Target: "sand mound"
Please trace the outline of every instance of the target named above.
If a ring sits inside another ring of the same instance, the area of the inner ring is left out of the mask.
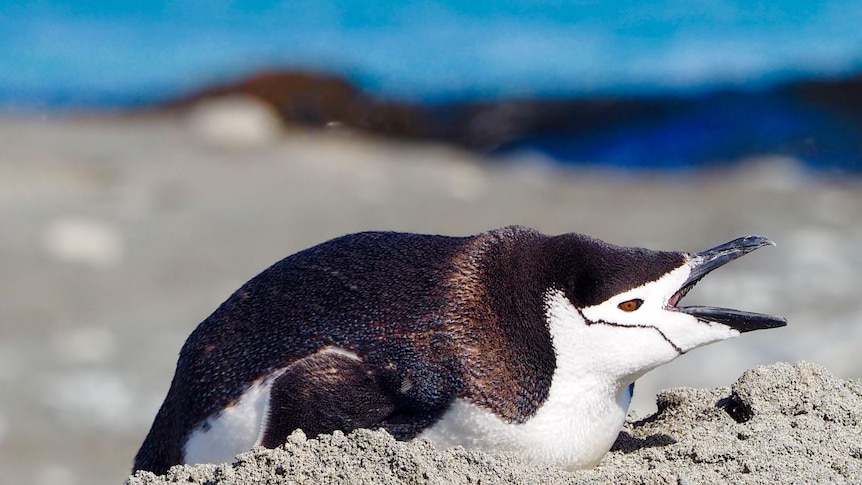
[[[439,452],[426,442],[398,442],[383,431],[359,430],[346,436],[340,432],[308,440],[300,431],[293,434],[285,445],[275,450],[258,449],[239,455],[233,465],[174,466],[164,477],[141,471],[129,479],[127,484],[199,483],[243,484],[248,483],[283,484],[351,483],[360,484],[563,483],[646,483],[857,483],[862,475],[862,383],[836,378],[820,366],[804,362],[792,365],[783,363],[758,367],[745,372],[731,387],[707,390],[684,388],[667,390],[658,396],[658,413],[645,419],[627,424],[614,447],[597,469],[570,473],[554,469],[528,466],[509,456],[495,456],[459,448]]]

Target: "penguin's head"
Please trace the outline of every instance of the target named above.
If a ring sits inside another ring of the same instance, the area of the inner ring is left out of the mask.
[[[680,306],[681,299],[707,274],[725,264],[757,249],[775,243],[767,238],[759,236],[746,236],[698,253],[655,251],[614,246],[595,240],[578,239],[576,247],[590,246],[588,251],[570,251],[559,266],[556,287],[546,295],[546,306],[554,340],[577,342],[579,347],[588,346],[590,354],[608,357],[605,366],[612,362],[621,365],[620,373],[629,376],[638,376],[695,348],[737,336],[743,332],[785,326],[787,320],[776,316],[724,308],[701,306]]]

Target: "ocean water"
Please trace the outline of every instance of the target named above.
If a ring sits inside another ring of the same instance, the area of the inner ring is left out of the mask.
[[[598,131],[559,128],[547,133],[530,133],[501,148],[505,151],[535,151],[563,163],[594,163],[626,168],[641,167],[674,170],[765,154],[789,155],[816,169],[862,174],[862,118],[856,113],[823,111],[822,107],[770,97],[769,89],[795,80],[826,79],[862,73],[862,3],[858,0],[755,2],[748,0],[571,1],[455,0],[386,2],[353,0],[231,1],[198,0],[141,2],[46,0],[0,0],[0,112],[18,112],[129,108],[180,97],[210,85],[235,80],[264,69],[300,69],[341,75],[368,92],[390,99],[431,104],[509,98],[588,98],[597,96],[707,98],[669,116],[627,121]],[[729,90],[745,93],[742,98],[726,102],[709,94]]]
[[[143,2],[44,0],[0,1],[0,107],[49,109],[66,106],[129,106],[169,97],[215,82],[229,80],[260,69],[277,67],[319,70],[347,76],[367,90],[391,97],[423,101],[440,101],[519,96],[580,96],[702,91],[718,87],[741,86],[754,89],[801,76],[818,77],[850,73],[862,68],[862,1],[850,0],[755,2],[745,0],[592,1],[451,0],[384,2],[355,0],[229,1],[200,0]]]

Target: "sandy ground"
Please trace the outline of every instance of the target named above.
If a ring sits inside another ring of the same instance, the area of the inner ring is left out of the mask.
[[[407,484],[518,483],[577,484],[625,483],[670,484],[748,483],[756,484],[813,483],[857,483],[862,473],[862,382],[837,379],[821,367],[803,361],[794,366],[783,364],[757,367],[743,374],[730,388],[704,389],[679,388],[666,391],[659,395],[660,412],[642,421],[629,423],[614,448],[594,470],[569,473],[556,469],[527,466],[510,456],[493,456],[459,447],[441,452],[426,442],[398,442],[384,432],[358,431],[346,436],[340,433],[308,440],[299,432],[293,434],[286,445],[274,450],[258,449],[242,454],[234,465],[177,466],[161,478],[143,471],[130,478],[128,485],[196,484],[293,483]]]
[[[506,161],[485,160],[447,147],[375,141],[343,133],[295,132],[280,136],[259,113],[226,130],[216,114],[198,113],[178,118],[0,119],[0,456],[4,483],[119,483],[127,477],[133,457],[167,389],[178,350],[191,330],[240,284],[285,255],[347,232],[374,229],[465,235],[510,224],[522,224],[550,233],[581,231],[615,243],[663,249],[701,250],[751,232],[766,235],[779,242],[711,275],[685,301],[780,314],[791,320],[787,328],[754,333],[693,352],[639,380],[634,407],[642,415],[652,411],[657,390],[677,386],[724,387],[753,365],[804,359],[823,365],[839,377],[861,377],[862,309],[862,188],[858,179],[817,180],[799,171],[790,160],[757,160],[720,173],[663,176],[561,169],[528,154]]]

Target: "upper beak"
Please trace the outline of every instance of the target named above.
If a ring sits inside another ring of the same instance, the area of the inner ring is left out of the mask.
[[[680,289],[671,299],[671,307],[694,316],[702,320],[723,324],[742,332],[746,332],[760,329],[781,327],[787,324],[786,318],[781,317],[731,309],[701,306],[679,307],[674,306],[699,280],[712,271],[742,256],[767,245],[776,245],[770,239],[760,236],[745,236],[707,250],[692,255],[689,261],[691,269],[690,275]]]

